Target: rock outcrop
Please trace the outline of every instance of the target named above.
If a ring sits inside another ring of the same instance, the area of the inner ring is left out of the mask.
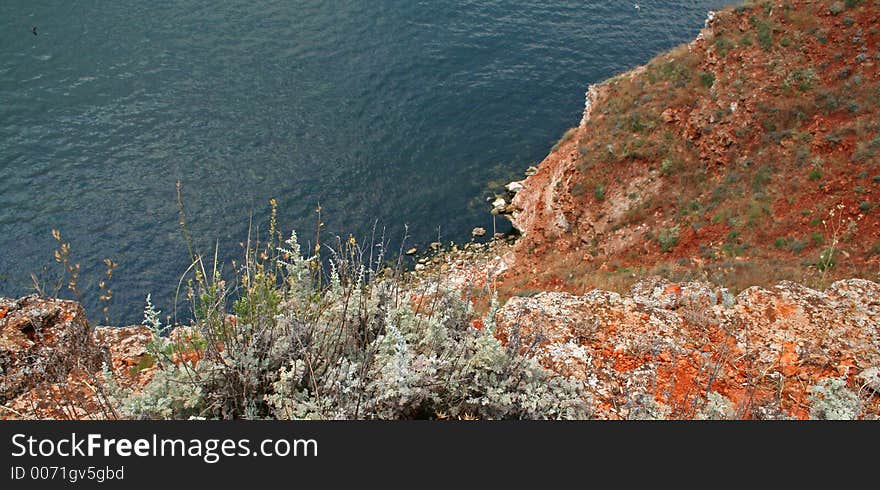
[[[880,284],[860,279],[837,281],[822,292],[784,281],[771,288],[752,287],[734,296],[727,289],[700,282],[675,283],[656,277],[637,283],[627,295],[597,289],[578,296],[563,292],[542,292],[530,297],[513,297],[496,312],[496,336],[532,354],[549,370],[584,381],[595,403],[597,417],[604,419],[715,417],[721,405],[727,418],[808,418],[811,413],[811,388],[831,378],[841,379],[866,402],[862,410],[866,417],[880,417],[880,399],[877,395],[880,364]],[[109,398],[103,368],[109,369],[115,381],[137,390],[150,380],[155,370],[146,349],[153,335],[145,326],[90,328],[76,302],[41,299],[33,296],[14,301],[0,299],[0,338],[4,396],[0,408],[0,418],[83,419],[117,418],[114,405]],[[475,276],[460,280],[486,288]],[[484,266],[494,270],[499,265],[491,259]],[[176,329],[174,335],[187,335],[187,329]],[[462,269],[450,269],[450,277],[460,273]],[[483,328],[483,321],[475,320],[474,327]]]
[[[596,290],[577,296],[566,293],[540,293],[532,297],[512,297],[498,313],[499,336],[531,350],[547,368],[585,380],[599,401],[599,418],[633,418],[633,411],[644,409],[646,399],[657,405],[660,414],[678,418],[700,417],[711,395],[727,400],[736,418],[808,417],[810,388],[826,378],[845,378],[854,391],[864,391],[876,385],[876,370],[880,363],[880,285],[866,280],[840,280],[822,292],[785,281],[770,289],[752,287],[734,297],[725,289],[702,283],[674,284],[657,277],[637,284],[628,296]],[[874,397],[869,412],[879,416],[880,404]]]
[[[91,330],[81,304],[71,301],[42,299],[37,296],[29,296],[16,300],[0,299],[0,371],[0,403],[4,403],[42,383],[63,381],[70,373],[78,369],[93,371],[100,366],[103,356],[91,337]]]
[[[35,419],[78,419],[115,418],[114,409],[103,389],[102,369],[106,365],[119,383],[140,386],[144,385],[151,374],[150,366],[143,364],[147,345],[153,336],[145,326],[121,327],[91,327],[82,306],[74,301],[42,298],[34,295],[15,300],[0,298],[0,419],[18,418]]]
[[[698,272],[715,266],[721,282],[740,290],[763,278],[761,285],[807,276],[831,243],[843,258],[827,274],[835,279],[858,277],[876,279],[880,264],[880,214],[877,203],[880,190],[880,140],[875,125],[880,109],[880,30],[880,7],[872,2],[849,3],[835,15],[829,1],[795,1],[752,3],[710,14],[697,39],[656,57],[644,66],[589,86],[581,123],[567,132],[530,177],[520,181],[503,211],[521,235],[509,276],[517,276],[514,288],[540,290],[558,284],[570,292],[583,292],[584,286],[603,288],[598,272],[633,267],[649,269],[673,265]],[[742,280],[722,264],[733,260],[761,270]]]

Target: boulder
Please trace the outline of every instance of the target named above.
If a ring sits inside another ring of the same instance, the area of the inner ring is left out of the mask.
[[[598,418],[634,418],[646,403],[667,406],[671,418],[696,418],[709,401],[722,398],[733,405],[736,418],[790,417],[803,418],[809,417],[810,387],[828,378],[845,377],[852,391],[880,390],[880,285],[863,279],[840,280],[821,292],[786,280],[771,288],[752,287],[733,297],[728,290],[704,282],[674,283],[656,277],[636,283],[628,295],[596,290],[580,295],[546,291],[530,297],[513,297],[498,311],[496,335],[508,344],[531,354],[550,370],[583,380],[598,399]],[[865,413],[878,413],[880,402],[875,395]]]
[[[0,389],[0,405],[41,383],[63,381],[75,368],[95,372],[106,358],[102,350],[95,343],[91,335],[91,329],[81,305],[77,302],[57,299],[47,299],[32,295],[16,300],[0,299]]]

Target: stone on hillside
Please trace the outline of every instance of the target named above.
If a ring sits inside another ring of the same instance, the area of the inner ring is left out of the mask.
[[[519,192],[520,191],[524,188],[524,186],[521,182],[515,181],[509,183],[505,185],[505,189],[510,193],[514,194]]]
[[[80,368],[90,371],[96,370],[104,359],[101,351],[92,340],[90,328],[81,305],[77,302],[55,299],[44,299],[34,294],[17,300],[0,299],[0,368],[2,372],[0,379],[0,404],[43,382],[63,381],[72,370]]]

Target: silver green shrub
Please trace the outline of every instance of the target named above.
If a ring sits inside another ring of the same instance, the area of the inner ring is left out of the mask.
[[[642,393],[637,395],[627,403],[629,409],[626,418],[628,420],[664,420],[668,418],[672,410],[667,406],[658,402],[654,396],[648,393]]]
[[[141,390],[136,392],[120,385],[105,362],[101,373],[104,381],[104,394],[112,404],[117,416],[128,419],[178,419],[196,416],[205,411],[206,398],[203,389],[204,382],[217,367],[207,362],[197,363],[175,363],[173,359],[175,344],[163,334],[166,330],[159,319],[160,312],[154,308],[149,295],[147,295],[143,324],[149,328],[152,336],[146,347],[146,354],[156,361],[157,368],[150,382]]]
[[[381,297],[373,299],[371,308],[387,311],[384,315],[374,317],[375,323],[366,327],[378,333],[372,341],[340,357],[317,360],[326,373],[319,384],[310,376],[305,354],[291,362],[274,385],[275,393],[268,398],[276,416],[280,418],[350,419],[355,418],[397,419],[401,418],[470,417],[494,419],[517,418],[586,418],[589,414],[585,394],[578,383],[551,375],[534,360],[504,347],[488,329],[476,330],[468,322],[472,316],[466,303],[451,292],[439,292],[443,304],[434,315],[417,315],[405,300],[397,305],[384,305]],[[322,325],[314,325],[319,331],[338,324],[338,320]],[[314,332],[314,337],[322,337],[321,332]]]
[[[826,378],[810,388],[811,418],[821,420],[854,420],[858,418],[862,411],[861,401],[857,395],[847,387],[845,378]]]
[[[167,369],[157,370],[150,383],[141,392],[130,394],[121,400],[118,409],[122,417],[138,419],[185,419],[203,412],[205,399],[201,382],[186,372],[185,368],[172,367]],[[204,369],[205,365],[198,368]]]
[[[193,305],[196,346],[179,346],[164,336],[156,313],[148,303],[144,321],[155,332],[150,351],[157,361],[157,374],[141,393],[117,395],[126,417],[157,418],[412,419],[448,418],[521,419],[556,419],[589,418],[590,405],[582,383],[549,373],[517,345],[504,345],[493,336],[495,308],[489,314],[481,331],[470,325],[475,315],[460,291],[446,290],[440,280],[427,286],[408,285],[401,275],[383,268],[383,256],[372,257],[373,246],[359,247],[353,238],[329,248],[329,265],[317,255],[303,258],[295,233],[284,243],[268,244],[261,254],[252,249],[238,279],[238,298],[232,301],[230,291],[216,270],[208,270],[198,258],[188,294]],[[174,362],[174,351],[195,348],[204,350],[203,359],[196,364]],[[232,303],[234,322],[227,315],[227,303]]]
[[[731,420],[736,418],[736,413],[732,402],[720,394],[714,391],[707,392],[705,403],[697,413],[697,420]]]

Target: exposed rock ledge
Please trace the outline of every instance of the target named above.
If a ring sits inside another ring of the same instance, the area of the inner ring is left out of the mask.
[[[82,306],[78,302],[56,299],[47,299],[33,295],[16,300],[0,298],[0,419],[19,418],[85,419],[94,418],[113,418],[112,408],[103,403],[100,372],[105,363],[122,383],[143,384],[149,379],[150,370],[135,370],[146,354],[146,347],[152,336],[145,326],[119,327],[93,327],[88,323]]]
[[[880,284],[858,279],[838,281],[822,292],[784,281],[770,290],[753,286],[734,297],[727,290],[703,283],[674,284],[658,278],[635,284],[629,297],[597,289],[581,296],[548,292],[531,297],[514,297],[499,311],[499,334],[507,338],[519,335],[523,346],[533,345],[535,354],[550,369],[586,380],[597,398],[600,418],[633,418],[633,407],[644,407],[644,397],[653,398],[660,414],[680,418],[691,418],[699,414],[710,391],[722,396],[736,418],[808,417],[810,387],[827,378],[845,378],[854,391],[876,390],[880,352]],[[870,414],[880,414],[876,396],[871,396]]]
[[[733,418],[808,417],[810,387],[827,378],[846,379],[851,389],[866,394],[879,388],[880,355],[880,284],[858,279],[838,281],[822,292],[784,281],[771,289],[752,287],[733,297],[727,290],[703,283],[675,284],[656,278],[636,284],[628,296],[596,289],[581,296],[544,292],[531,297],[513,297],[497,312],[498,336],[505,340],[519,340],[551,370],[586,381],[595,400],[599,419],[637,418],[646,405],[656,407],[656,415],[688,419],[703,413],[710,392],[716,406],[721,399]],[[0,299],[0,418],[113,418],[113,409],[102,402],[101,367],[105,361],[119,381],[141,387],[150,377],[153,369],[144,361],[151,334],[144,326],[90,328],[78,303],[30,296],[17,300]],[[880,412],[880,396],[864,396],[870,402],[864,413],[876,417]]]

